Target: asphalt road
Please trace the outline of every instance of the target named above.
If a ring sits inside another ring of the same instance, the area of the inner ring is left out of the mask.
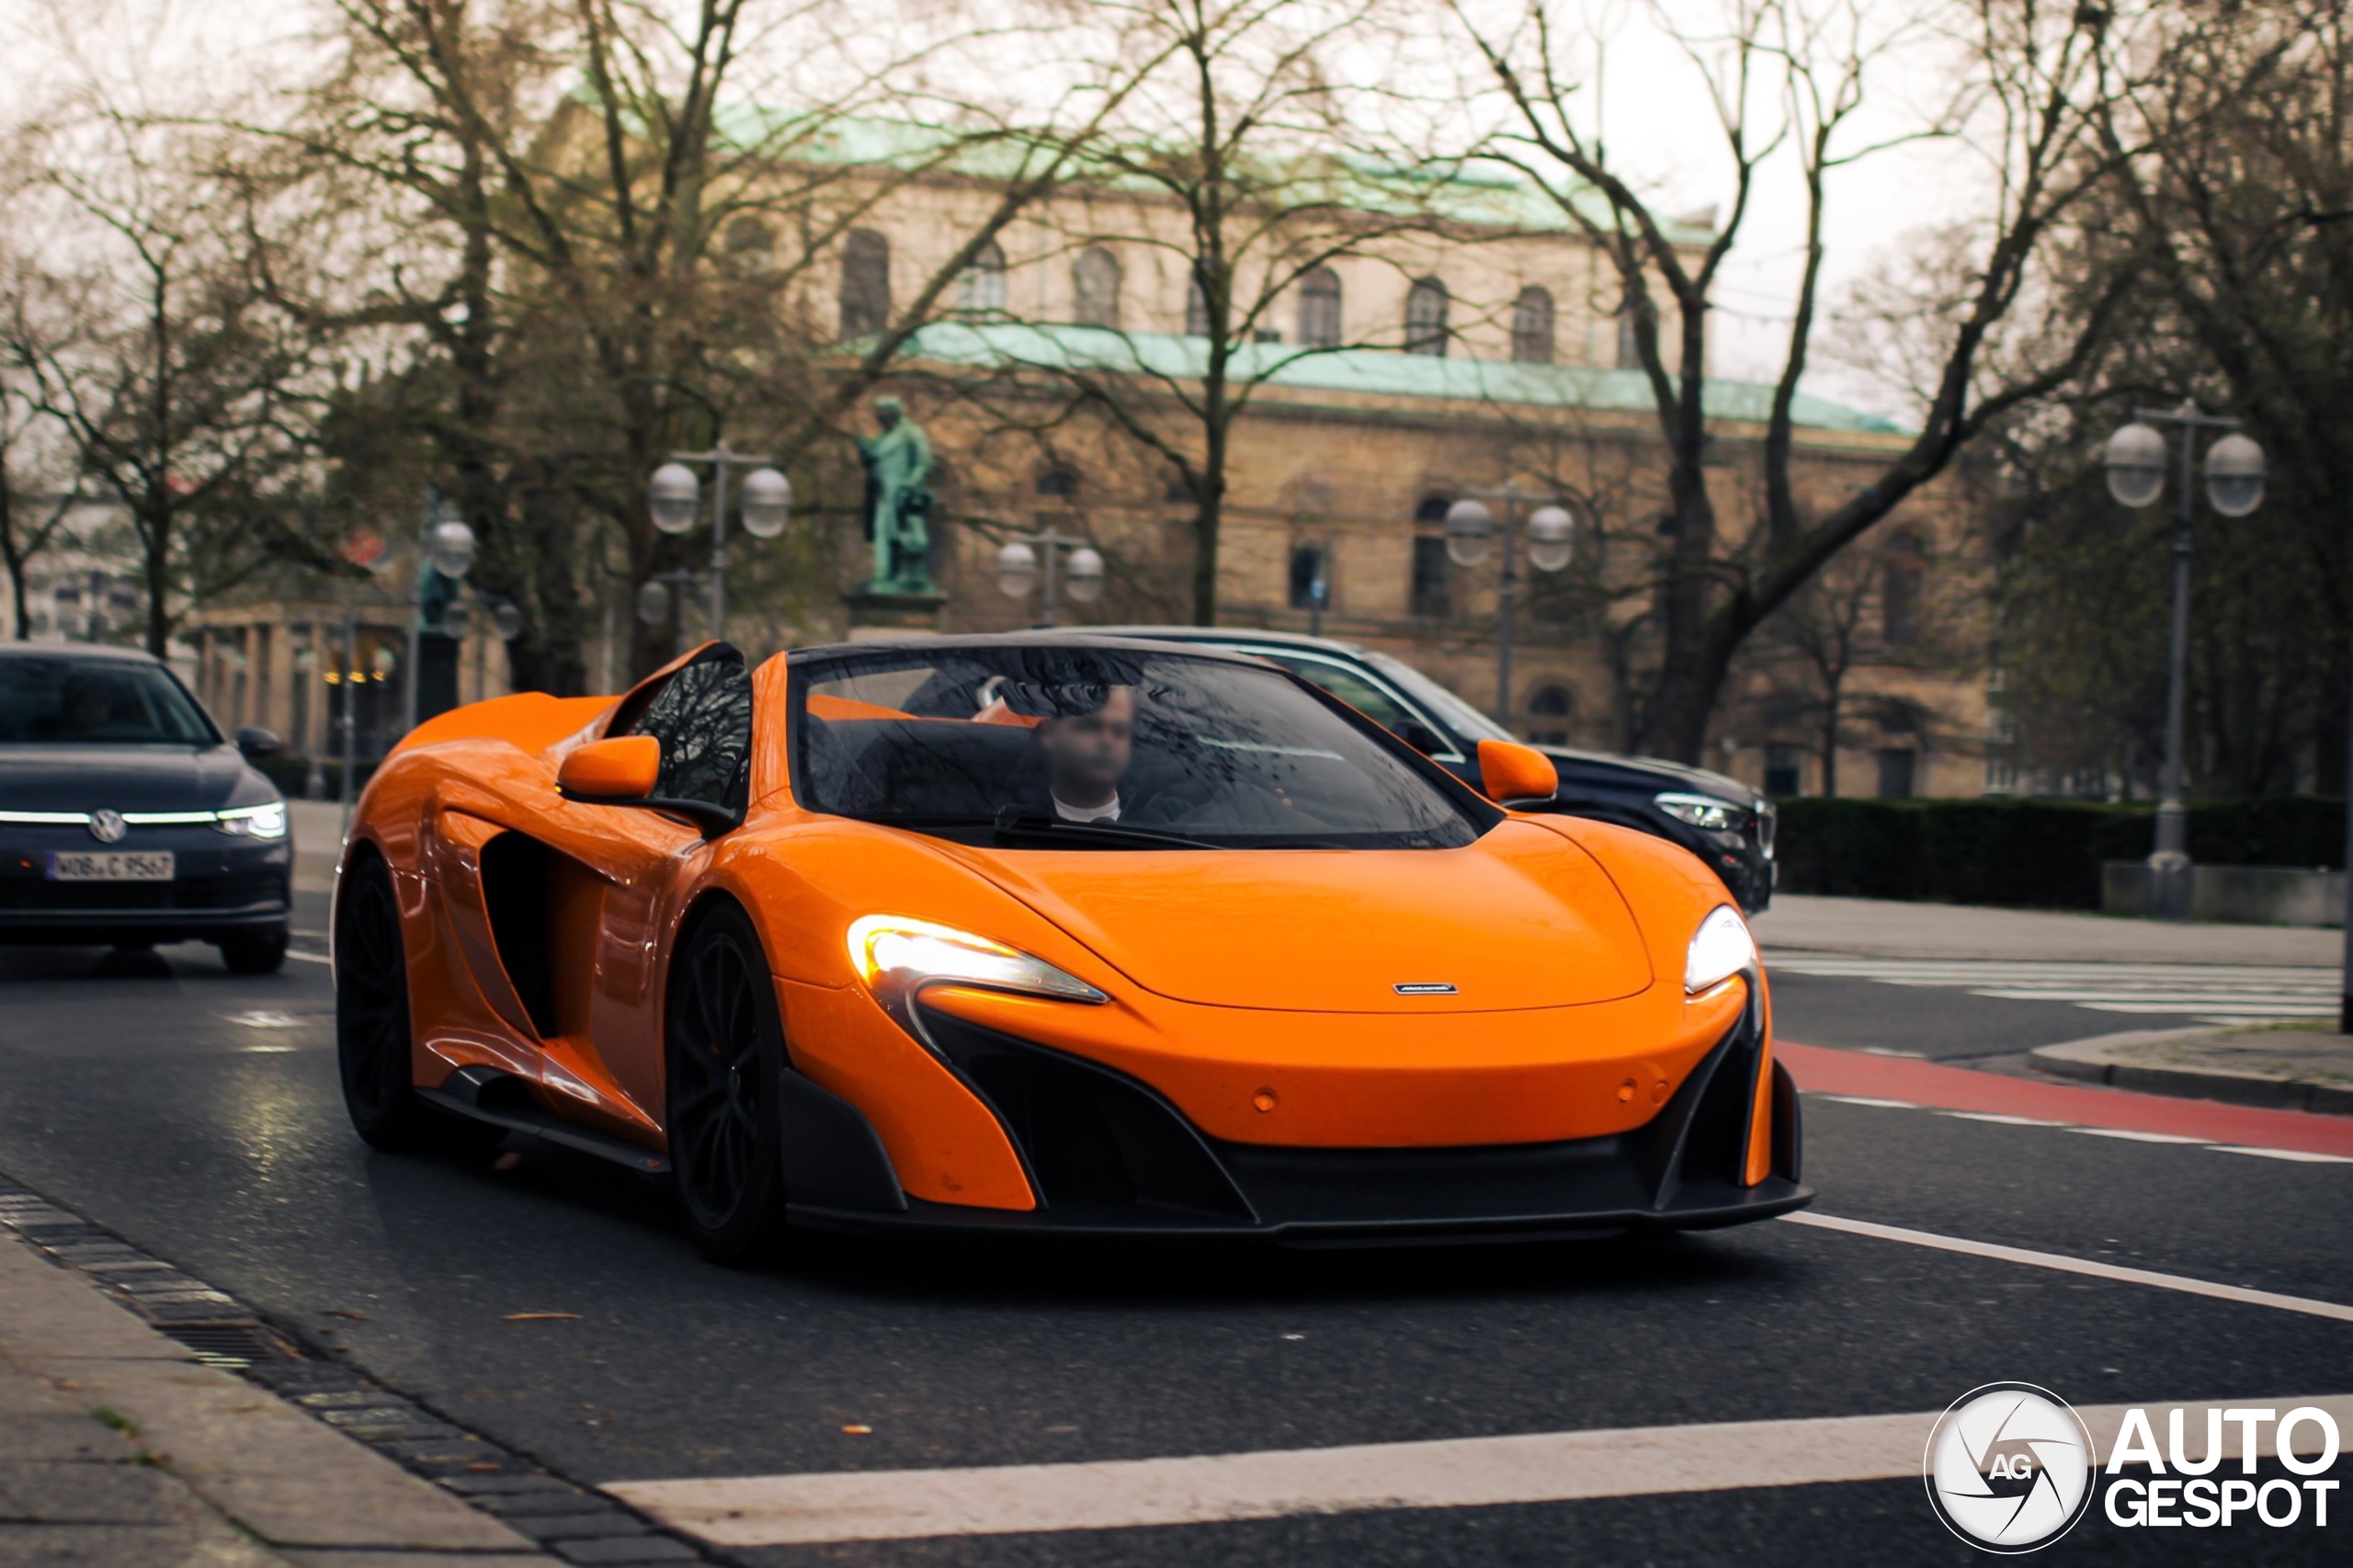
[[[1989,1380],[2029,1380],[2082,1405],[2353,1393],[2353,1324],[1780,1222],[1665,1241],[1345,1253],[974,1248],[811,1238],[779,1269],[729,1274],[697,1260],[656,1187],[603,1166],[535,1155],[515,1171],[368,1152],[347,1130],[335,1088],[325,966],[300,960],[268,980],[232,978],[199,947],[132,960],[71,949],[0,952],[0,1171],[218,1285],[449,1416],[584,1482],[1120,1460],[1586,1429],[1932,1411]],[[2353,1164],[2305,1164],[1810,1098],[1806,1168],[1822,1212],[2336,1302],[2353,1302]],[[1246,1523],[739,1550],[745,1562],[923,1564],[1971,1562],[1981,1559],[1933,1518],[1914,1480],[1514,1506],[1347,1513]],[[1948,1056],[1985,1054],[2130,1026],[2078,1007],[1808,977],[1777,989],[1779,1027],[1791,1040]],[[2048,1560],[2092,1562],[2344,1562],[2353,1506],[2341,1493],[2331,1528],[2125,1530],[2091,1517]],[[512,1324],[506,1314],[550,1311],[578,1318]]]

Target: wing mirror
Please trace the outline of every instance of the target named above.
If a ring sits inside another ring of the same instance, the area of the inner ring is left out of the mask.
[[[247,759],[260,759],[277,756],[284,749],[279,736],[273,731],[259,727],[244,727],[235,732],[235,745]]]
[[[559,767],[557,791],[566,800],[585,804],[648,809],[686,817],[710,836],[737,826],[737,818],[724,808],[707,801],[658,796],[662,755],[660,742],[653,736],[631,735],[587,742],[575,748]]]
[[[611,738],[585,743],[574,750],[563,762],[558,776],[558,789],[566,798],[597,803],[637,802],[651,797],[658,785],[661,758],[660,742],[652,735]]]
[[[1482,791],[1499,803],[1516,801],[1550,800],[1557,793],[1559,786],[1557,768],[1551,759],[1529,745],[1483,739],[1476,744]]]

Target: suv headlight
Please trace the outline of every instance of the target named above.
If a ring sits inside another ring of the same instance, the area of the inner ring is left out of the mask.
[[[225,834],[263,839],[278,839],[285,836],[288,830],[288,812],[285,803],[279,802],[223,810],[213,814],[216,826]]]
[[[1701,921],[1688,947],[1685,983],[1687,996],[1698,996],[1758,962],[1757,949],[1748,927],[1736,910],[1728,904],[1716,907]]]
[[[1690,825],[1714,831],[1729,831],[1736,826],[1742,808],[1733,803],[1714,797],[1690,793],[1666,792],[1654,796],[1654,804],[1665,813]]]
[[[847,934],[848,953],[855,971],[888,1006],[904,1003],[926,983],[943,983],[1097,1005],[1109,1000],[1102,992],[1043,960],[985,937],[913,918],[889,915],[868,915],[851,922]]]

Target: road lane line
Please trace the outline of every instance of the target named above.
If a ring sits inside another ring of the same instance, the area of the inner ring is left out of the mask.
[[[1125,1460],[632,1482],[604,1489],[671,1527],[725,1548],[1189,1525],[1377,1510],[1449,1508],[1917,1478],[1926,1439],[1940,1412],[1563,1432]],[[2079,1407],[2099,1452],[2111,1449],[2128,1405]],[[2353,1395],[2263,1399],[2268,1407],[2317,1406],[2353,1426]],[[2192,1447],[2202,1448],[2204,1403],[2183,1405]],[[2223,1457],[2237,1457],[2244,1427],[2225,1423]],[[2298,1450],[2322,1441],[2316,1425],[2297,1426]],[[2263,1426],[2257,1454],[2272,1454],[2278,1427]]]
[[[2244,1304],[2257,1305],[2353,1324],[2353,1306],[2251,1289],[2067,1256],[1971,1240],[1826,1214],[1801,1212],[1779,1216],[1783,1221],[1929,1248],[2121,1282],[2131,1283]]]
[[[290,948],[286,954],[287,958],[307,962],[324,964],[332,963],[332,960],[328,955],[312,953]]]
[[[2211,1143],[2205,1146],[2213,1152],[2217,1152],[2311,1164],[2353,1164],[2353,1157],[2297,1150]]]

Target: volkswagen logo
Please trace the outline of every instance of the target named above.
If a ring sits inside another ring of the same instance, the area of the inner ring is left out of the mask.
[[[127,834],[127,825],[123,817],[114,810],[101,809],[89,813],[88,830],[94,838],[102,843],[112,844],[121,841]]]
[[[2035,1551],[2063,1536],[2088,1510],[2097,1486],[2096,1462],[2089,1431],[2072,1408],[2049,1391],[2024,1382],[1985,1384],[1964,1394],[1938,1421],[1928,1439],[1923,1470],[1931,1506],[1941,1521],[1964,1541],[1992,1553],[2015,1554]]]

